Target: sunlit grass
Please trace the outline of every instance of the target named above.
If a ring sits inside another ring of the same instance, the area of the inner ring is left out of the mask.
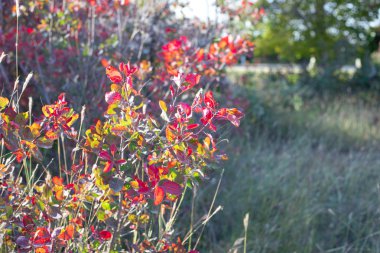
[[[209,227],[207,235],[213,246],[213,252],[223,252],[232,247],[234,241],[244,235],[244,231],[242,221],[245,213],[250,212],[250,224],[248,234],[248,252],[380,252],[380,197],[379,193],[380,175],[380,142],[379,107],[376,101],[365,101],[357,94],[323,97],[303,98],[303,105],[296,111],[292,105],[293,87],[286,88],[282,83],[273,83],[266,86],[260,84],[247,86],[244,94],[250,94],[251,105],[242,126],[244,131],[231,133],[232,139],[230,146],[235,148],[227,153],[233,154],[225,166],[225,175],[217,203],[224,205],[224,211],[218,215]]]

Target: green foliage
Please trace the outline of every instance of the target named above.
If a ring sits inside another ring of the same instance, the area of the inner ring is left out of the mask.
[[[346,64],[348,59],[363,55],[367,49],[367,45],[374,35],[371,31],[370,22],[377,19],[380,5],[379,1],[355,0],[348,1],[334,0],[313,0],[307,1],[297,0],[293,1],[273,0],[264,0],[260,2],[266,10],[266,15],[262,22],[258,27],[260,35],[256,38],[256,56],[277,57],[282,60],[291,61],[297,61],[309,58],[314,55],[321,64],[337,61],[342,64]]]

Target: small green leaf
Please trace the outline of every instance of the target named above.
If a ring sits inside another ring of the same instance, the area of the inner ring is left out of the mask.
[[[96,215],[98,220],[100,221],[104,221],[105,219],[105,212],[102,210],[98,210],[97,214]]]
[[[111,204],[110,206],[109,202],[103,202],[101,205],[103,209],[107,211],[111,210]]]

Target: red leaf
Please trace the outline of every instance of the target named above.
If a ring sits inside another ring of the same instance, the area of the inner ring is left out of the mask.
[[[161,186],[164,190],[166,192],[170,194],[176,195],[177,196],[181,194],[182,193],[182,189],[180,185],[177,183],[172,181],[166,180],[164,180],[161,185]]]
[[[117,153],[117,148],[115,144],[111,144],[113,145],[110,145],[110,149],[112,156],[115,156],[116,151]]]
[[[202,112],[203,116],[201,119],[201,122],[205,125],[210,122],[213,116],[213,114],[209,108],[203,108]]]
[[[120,159],[114,162],[118,165],[123,165],[127,163],[127,160],[123,159]]]
[[[159,171],[156,166],[152,165],[150,166],[148,166],[147,171],[148,177],[149,175],[149,179],[151,182],[155,182],[159,180]]]
[[[21,162],[25,157],[25,155],[23,151],[21,150],[23,149],[18,149],[18,150],[11,152],[16,156],[16,160],[18,163],[22,163]]]
[[[142,181],[136,177],[134,179],[138,184],[138,189],[139,187],[138,192],[141,193],[146,193],[150,191],[150,188],[147,183]]]
[[[225,47],[229,45],[229,36],[226,36],[224,37],[219,41],[218,46],[219,48],[224,49]]]
[[[113,237],[112,236],[111,232],[110,232],[106,230],[103,230],[99,232],[99,235],[100,239],[105,240],[109,240]]]
[[[207,91],[204,97],[204,101],[207,107],[214,109],[215,109],[216,105],[212,91]]]
[[[187,156],[190,156],[193,152],[193,150],[189,147],[187,147]]]
[[[172,85],[171,84],[169,88],[171,93],[172,98],[174,98],[175,92],[175,91]]]
[[[193,73],[190,73],[185,76],[185,80],[188,84],[187,88],[186,86],[185,89],[186,90],[191,89],[193,87],[197,84],[199,83],[201,75]]]
[[[155,188],[154,195],[154,205],[158,205],[163,201],[165,194],[165,192],[163,188],[158,186]]]
[[[60,93],[58,97],[58,101],[60,104],[64,104],[65,105],[66,104],[65,93]]]
[[[99,157],[104,160],[109,160],[107,161],[111,160],[111,157],[107,151],[103,150],[99,152]]]
[[[219,118],[228,120],[234,125],[237,127],[238,127],[240,123],[240,119],[245,115],[242,112],[235,108],[228,109],[224,108],[222,108],[217,112],[216,117]]]
[[[35,225],[33,220],[30,216],[26,215],[24,217],[23,215],[22,221],[23,225],[27,230],[32,229]]]
[[[108,66],[106,69],[106,74],[111,81],[116,83],[120,83],[122,80],[122,76],[118,70],[114,67],[112,66]]]
[[[177,110],[180,115],[184,115],[183,114],[187,117],[185,118],[191,117],[192,111],[190,106],[186,103],[185,103],[182,102],[177,105]]]
[[[187,127],[188,130],[191,130],[196,128],[199,127],[199,124],[189,124]]]
[[[50,234],[46,228],[44,227],[38,227],[34,235],[34,239],[33,244],[36,245],[42,245],[49,244],[51,242],[51,238]]]
[[[107,92],[105,96],[105,101],[109,104],[113,104],[120,101],[122,97],[120,94],[120,93],[113,91],[109,92]]]
[[[137,70],[137,67],[131,66],[129,62],[127,64],[123,63],[120,63],[119,66],[119,70],[125,74],[126,76],[130,76],[134,74]]]

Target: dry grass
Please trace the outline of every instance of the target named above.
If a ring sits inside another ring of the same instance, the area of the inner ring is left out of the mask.
[[[304,99],[303,104],[297,112],[289,102],[294,95],[287,94],[283,88],[278,87],[284,84],[275,83],[271,86],[247,86],[245,93],[251,92],[251,107],[243,124],[244,131],[231,133],[232,141],[228,146],[235,147],[233,151],[229,149],[230,159],[225,166],[225,174],[217,202],[224,206],[224,211],[215,218],[206,231],[204,245],[208,252],[226,252],[236,239],[244,235],[242,219],[246,212],[250,212],[250,224],[248,234],[248,252],[380,252],[380,197],[379,193],[380,173],[380,141],[379,105],[366,103],[357,95],[323,98]],[[209,199],[207,189],[198,197],[200,203]]]

